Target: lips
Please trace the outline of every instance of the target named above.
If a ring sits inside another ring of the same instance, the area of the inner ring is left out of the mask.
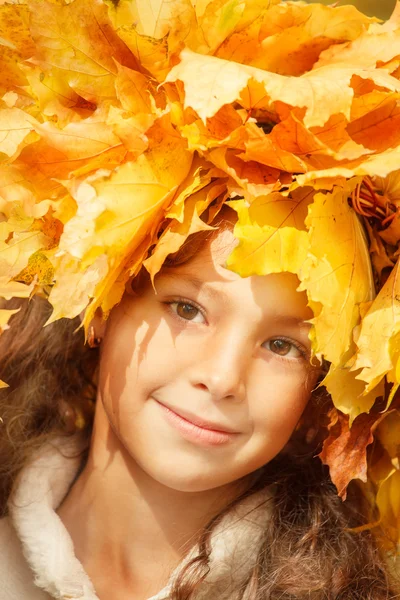
[[[162,403],[157,401],[160,405],[176,414],[179,417],[196,426],[200,428],[212,431],[232,434],[239,433],[238,431],[228,426],[215,422],[206,420],[193,414],[188,411],[176,408]]]

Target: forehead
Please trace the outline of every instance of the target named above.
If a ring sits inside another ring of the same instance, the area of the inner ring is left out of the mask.
[[[159,281],[165,276],[189,285],[199,291],[203,291],[215,297],[223,299],[230,299],[243,307],[252,305],[257,305],[261,309],[294,316],[301,320],[307,320],[313,317],[312,312],[307,305],[307,297],[305,292],[298,292],[299,280],[296,275],[289,273],[282,273],[266,275],[255,275],[244,278],[225,267],[227,259],[234,249],[238,242],[234,236],[231,227],[225,226],[206,239],[189,261],[179,266],[162,269]]]

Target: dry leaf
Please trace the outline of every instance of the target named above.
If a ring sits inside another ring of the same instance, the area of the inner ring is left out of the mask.
[[[372,299],[374,292],[374,287],[366,239],[359,220],[357,216],[347,203],[347,192],[337,187],[332,193],[325,194],[321,193],[316,194],[305,223],[309,229],[309,254],[300,271],[301,289],[306,290],[315,315],[313,321],[313,348],[316,355],[329,361],[335,366],[341,365],[342,357],[351,349],[353,342],[353,330],[360,320],[360,305]],[[341,239],[340,245],[335,241]]]
[[[353,94],[350,81],[354,75],[374,81],[376,85],[392,91],[400,91],[399,81],[381,69],[366,69],[341,66],[333,67],[329,65],[314,69],[299,77],[287,77],[245,65],[242,65],[210,56],[203,56],[186,49],[180,54],[181,63],[171,69],[166,79],[166,82],[183,81],[185,89],[185,107],[192,107],[203,121],[212,116],[224,105],[234,102],[241,102],[247,109],[255,105],[267,108],[277,101],[283,102],[288,105],[305,108],[304,124],[309,127],[324,125],[333,114],[342,113],[349,118]]]
[[[365,482],[367,478],[367,448],[373,441],[373,433],[378,424],[383,417],[375,415],[362,414],[355,420],[350,429],[348,417],[334,410],[329,428],[329,435],[324,443],[320,457],[324,464],[329,464],[331,479],[336,486],[340,497],[345,501],[347,493],[347,487],[351,480],[358,479]]]
[[[227,266],[244,277],[256,274],[261,275],[286,271],[294,273],[298,273],[306,259],[308,250],[308,235],[304,223],[307,213],[307,209],[313,198],[313,188],[306,188],[295,193],[290,198],[278,193],[257,197],[249,207],[244,200],[235,200],[229,205],[238,213],[238,220],[234,230],[235,237],[239,239],[239,244],[228,259]]]
[[[400,289],[399,262],[393,269],[388,279],[369,309],[362,321],[359,334],[356,340],[357,346],[357,355],[353,369],[362,369],[357,378],[367,383],[367,390],[372,389],[388,373],[391,380],[400,383],[396,376],[395,370],[400,357],[400,349],[397,340],[400,333]]]

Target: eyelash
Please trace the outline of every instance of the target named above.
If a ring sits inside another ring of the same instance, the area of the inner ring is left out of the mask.
[[[206,317],[203,309],[195,302],[182,297],[180,297],[163,303],[168,306],[173,315],[181,322],[185,322],[184,323],[189,326],[192,321],[179,316],[172,308],[172,305],[185,304],[194,308],[199,311],[206,323]],[[283,336],[277,336],[271,338],[264,343],[273,341],[278,339],[288,343],[292,345],[300,354],[302,359],[307,360],[309,359],[308,353],[302,345],[290,338]],[[290,362],[297,359],[284,356],[282,356],[277,353],[275,353],[271,350],[275,357],[285,362]]]
[[[185,319],[181,317],[172,309],[172,305],[184,304],[192,307],[198,310],[206,322],[206,318],[205,313],[201,306],[192,300],[189,300],[183,297],[177,297],[172,300],[163,303],[168,306],[170,310],[177,319],[181,322],[188,324],[192,323],[189,319]]]
[[[301,357],[297,357],[305,360],[309,360],[309,356],[307,350],[302,345],[290,338],[283,336],[277,336],[271,338],[264,343],[273,341],[277,340],[281,340],[290,344],[300,353]],[[277,353],[273,353],[277,358],[283,360],[288,361],[297,360],[283,355],[282,356]]]

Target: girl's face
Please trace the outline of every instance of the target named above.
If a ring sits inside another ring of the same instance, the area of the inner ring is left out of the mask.
[[[153,479],[173,489],[184,491],[204,491],[236,481],[267,463],[284,447],[295,427],[309,398],[317,376],[310,364],[309,327],[304,321],[313,316],[306,304],[305,294],[295,291],[299,281],[293,274],[281,274],[243,278],[221,266],[235,245],[231,231],[222,231],[188,263],[174,268],[164,268],[155,281],[156,292],[150,284],[137,295],[126,294],[108,320],[101,355],[99,382],[99,397],[117,440],[140,468]]]

